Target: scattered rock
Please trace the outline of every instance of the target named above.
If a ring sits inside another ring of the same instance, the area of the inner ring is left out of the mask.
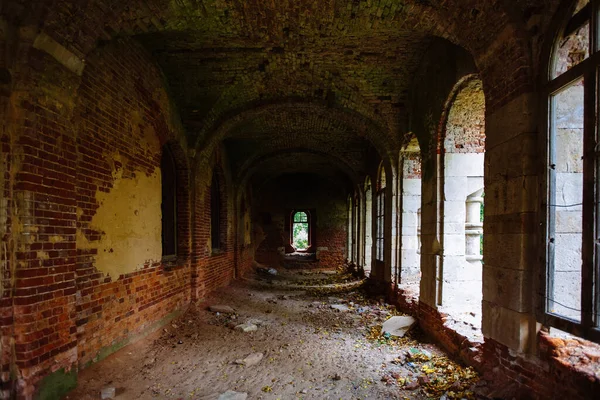
[[[415,390],[419,388],[420,386],[419,382],[417,381],[412,381],[405,384],[404,389],[407,390]]]
[[[115,387],[106,387],[101,390],[101,398],[102,400],[109,399],[114,399],[116,394],[116,390]]]
[[[257,272],[270,275],[277,275],[277,270],[273,268],[267,268],[259,267],[261,268],[257,268]]]
[[[406,353],[408,357],[412,359],[426,361],[430,360],[433,356],[432,353],[427,350],[423,349],[415,348],[410,348]]]
[[[416,322],[415,318],[408,316],[394,316],[389,319],[383,323],[382,329],[382,333],[387,333],[393,336],[404,337],[407,332],[413,327]]]
[[[144,364],[144,365],[146,368],[150,368],[154,364],[156,360],[155,358],[150,358],[152,359],[148,359]]]
[[[343,304],[335,304],[331,305],[331,308],[337,310],[341,312],[346,312],[350,311],[350,308],[347,306]]]
[[[258,329],[256,325],[252,324],[244,323],[246,324],[242,324],[235,326],[235,330],[247,333],[248,332],[253,332],[258,330],[256,329]]]
[[[212,305],[214,306],[210,306],[209,308],[211,312],[215,312],[227,314],[235,313],[235,311],[232,307],[225,305]]]
[[[261,326],[263,326],[267,324],[263,321],[259,319],[252,318],[252,319],[247,320],[246,323],[247,324]]]
[[[218,400],[246,400],[249,394],[245,393],[237,392],[229,390],[219,396]]]
[[[263,358],[263,354],[261,353],[252,353],[245,358],[243,359],[239,359],[235,361],[235,364],[248,366],[252,366],[258,364]]]

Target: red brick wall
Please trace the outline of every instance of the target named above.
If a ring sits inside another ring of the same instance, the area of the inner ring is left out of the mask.
[[[402,174],[403,179],[421,179],[421,168],[422,170],[421,161],[421,157],[420,153],[404,153],[403,158],[404,162],[402,166],[403,168],[403,176]]]
[[[228,164],[222,149],[217,149],[213,155],[208,169],[205,165],[197,166],[195,183],[196,187],[195,216],[193,228],[193,239],[194,247],[192,255],[192,296],[194,300],[201,301],[207,294],[216,289],[230,283],[235,276],[235,247],[233,230],[234,226],[233,222],[235,217],[233,209],[231,179],[226,168]],[[215,170],[219,179],[221,220],[220,226],[221,234],[221,248],[214,251],[211,247],[211,189],[213,170]]]
[[[447,153],[483,153],[485,150],[485,98],[481,81],[473,75],[466,77],[458,83],[454,89],[445,114],[446,119],[445,124],[442,128],[442,134],[439,139],[444,141],[442,146]]]
[[[170,109],[159,73],[147,54],[130,40],[110,45],[95,52],[88,61],[82,81],[78,99],[76,121],[78,127],[77,144],[77,206],[79,211],[78,228],[92,244],[104,233],[89,224],[99,205],[96,199],[97,190],[110,192],[114,181],[111,164],[120,163],[109,158],[118,153],[126,162],[116,168],[123,168],[123,177],[145,172],[151,174],[160,168],[160,148],[152,148],[144,132],[154,132],[159,143],[163,144],[177,136],[174,128],[168,125]],[[190,297],[190,280],[189,265],[183,256],[177,265],[166,268],[157,260],[147,263],[142,270],[122,275],[116,280],[107,277],[95,268],[94,261],[98,250],[93,248],[77,250],[76,280],[78,293],[76,315],[78,346],[78,361],[81,366],[94,360],[101,349],[119,344],[187,303]],[[186,213],[179,215],[178,251],[183,252],[188,241]],[[185,212],[187,185],[185,168],[179,167],[179,209]],[[139,121],[131,121],[134,111],[140,114]],[[185,167],[185,162],[180,156],[178,162]],[[172,141],[170,146],[177,147],[176,141]]]
[[[9,276],[11,280],[4,293],[13,296],[13,330],[7,334],[14,339],[12,370],[17,376],[17,384],[22,395],[30,395],[34,389],[28,384],[37,380],[58,368],[74,364],[77,358],[75,316],[76,289],[75,282],[76,256],[76,143],[71,121],[74,106],[71,100],[79,82],[78,78],[55,63],[47,56],[35,50],[27,53],[27,65],[18,73],[19,79],[11,96],[7,125],[11,146],[10,171],[12,192],[9,198],[12,203],[8,243]],[[3,368],[3,379],[11,379],[7,371]],[[7,383],[6,388],[14,383]]]
[[[6,231],[1,232],[3,281],[0,308],[2,387],[4,396],[17,392],[19,397],[30,397],[42,378],[61,368],[69,369],[96,359],[100,351],[114,349],[188,303],[191,297],[190,242],[190,194],[185,140],[181,139],[181,129],[172,125],[174,111],[168,99],[160,73],[144,50],[131,40],[121,40],[102,47],[88,57],[84,74],[80,77],[63,67],[47,54],[37,50],[23,51],[24,63],[15,72],[14,92],[2,91],[1,170],[3,195],[0,211]],[[127,266],[128,273],[112,278],[97,270],[95,242],[106,233],[89,223],[98,209],[97,193],[111,193],[114,181],[111,167],[121,168],[123,176],[154,173],[160,165],[161,146],[166,143],[171,147],[176,158],[178,179],[178,261],[165,266],[159,260],[150,260],[144,267]],[[84,237],[89,245],[77,249],[78,236]],[[112,154],[121,154],[126,161],[111,159]],[[131,112],[138,112],[138,121],[132,121]]]
[[[7,397],[10,391],[9,385],[12,356],[10,339],[12,335],[13,317],[13,303],[11,293],[12,281],[14,274],[10,271],[14,260],[9,260],[10,232],[11,220],[10,215],[13,209],[9,200],[12,196],[11,173],[11,139],[8,120],[14,117],[8,113],[10,90],[2,85],[0,92],[0,191],[0,272],[0,285],[2,289],[0,293],[0,369],[2,373],[0,377],[0,397]],[[0,43],[4,44],[0,39]]]
[[[585,371],[587,359],[598,359],[600,352],[598,345],[580,340],[571,340],[553,339],[541,332],[538,338],[537,356],[515,352],[492,339],[486,338],[483,344],[471,343],[467,338],[444,326],[445,316],[429,306],[420,302],[418,309],[419,324],[424,331],[431,336],[449,352],[466,363],[475,367],[488,382],[489,388],[495,392],[495,397],[504,398],[533,399],[595,399],[600,391],[600,382],[591,371]]]

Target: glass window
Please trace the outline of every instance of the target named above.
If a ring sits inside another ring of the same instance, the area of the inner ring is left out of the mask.
[[[598,149],[597,142],[598,120],[598,58],[591,56],[592,51],[589,37],[598,37],[597,19],[590,18],[593,13],[598,14],[598,0],[579,0],[573,7],[573,11],[554,47],[547,89],[548,100],[547,185],[546,209],[547,213],[546,235],[547,249],[544,300],[544,323],[549,326],[600,342],[599,320],[600,296],[598,250],[600,243],[598,236]]]

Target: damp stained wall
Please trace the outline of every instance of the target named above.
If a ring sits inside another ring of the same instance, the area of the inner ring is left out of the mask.
[[[142,171],[137,171],[130,177],[123,177],[123,170],[114,171],[115,178],[112,189],[108,192],[99,191],[96,195],[96,200],[99,206],[90,224],[90,228],[102,233],[99,240],[91,242],[78,229],[77,242],[78,248],[97,248],[97,253],[95,265],[98,270],[109,275],[114,280],[118,279],[120,275],[132,272],[146,264],[161,261],[161,179],[160,170],[156,169],[154,173],[149,175]]]

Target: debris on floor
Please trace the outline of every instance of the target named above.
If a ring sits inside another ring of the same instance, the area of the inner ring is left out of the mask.
[[[389,319],[383,323],[382,328],[382,334],[388,334],[392,336],[402,337],[413,327],[416,322],[416,319],[410,316],[394,316]]]
[[[248,396],[248,394],[246,393],[242,393],[229,390],[219,396],[218,400],[246,400]]]
[[[264,356],[263,353],[252,353],[245,358],[243,359],[239,359],[235,360],[235,364],[247,366],[253,366],[257,364],[262,360]]]
[[[232,307],[225,305],[213,305],[209,307],[210,311],[217,313],[231,314],[236,312],[235,311]]]
[[[114,399],[116,394],[116,390],[115,387],[105,387],[107,388],[103,388],[101,392],[101,399],[104,400],[110,399]]]
[[[253,332],[257,331],[258,327],[256,325],[248,323],[244,323],[244,324],[237,325],[234,329],[238,331],[245,332],[243,333]]]
[[[177,400],[182,399],[218,399],[223,400],[254,399],[416,399],[474,399],[474,389],[479,378],[475,372],[452,361],[435,345],[427,343],[417,325],[381,298],[369,298],[361,289],[335,295],[301,291],[278,291],[262,287],[248,287],[239,283],[215,292],[207,301],[215,307],[193,306],[161,330],[140,342],[136,351],[118,352],[106,360],[82,371],[79,386],[67,399],[96,400],[101,389],[116,382],[127,390],[128,398]],[[403,337],[391,334],[406,329]]]

